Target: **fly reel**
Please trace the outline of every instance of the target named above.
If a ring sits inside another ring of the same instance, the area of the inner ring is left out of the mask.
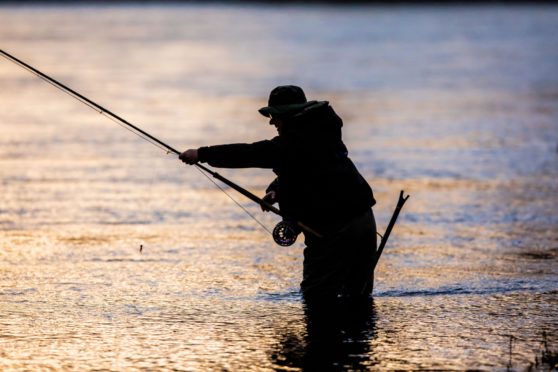
[[[290,246],[295,243],[297,237],[301,231],[295,223],[290,221],[283,220],[277,224],[273,230],[272,235],[274,240],[278,245],[283,246]]]

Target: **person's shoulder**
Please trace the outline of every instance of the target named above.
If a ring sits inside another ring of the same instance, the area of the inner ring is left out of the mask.
[[[323,110],[327,110],[330,106],[328,101],[311,101],[309,103],[311,104],[306,107],[300,112],[295,115],[294,114],[294,118],[298,118],[311,115],[313,114],[317,114]]]
[[[323,130],[326,128],[337,130],[343,126],[343,121],[332,108],[328,101],[318,101],[293,118],[299,128],[309,130],[316,130],[318,129]]]

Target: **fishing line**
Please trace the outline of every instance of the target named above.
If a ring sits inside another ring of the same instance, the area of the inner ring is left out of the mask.
[[[136,135],[140,138],[150,143],[163,151],[167,154],[171,153],[168,149],[151,140],[147,137],[143,136],[141,133],[137,132],[120,122],[114,118],[108,115],[105,115],[103,111],[99,113],[109,119],[123,128]]]
[[[79,101],[103,115],[114,119],[124,124],[138,133],[138,135],[151,143],[155,142],[172,152],[178,155],[181,155],[179,151],[171,147],[143,130],[117,115],[63,84],[13,56],[2,50],[0,50],[0,54],[7,59],[34,74]]]
[[[168,154],[169,152],[166,148],[153,141],[147,137],[127,126],[123,125],[120,121],[109,115],[103,110],[91,104],[87,101],[83,99],[79,96],[67,90],[62,88],[58,85],[52,81],[43,76],[27,66],[23,64],[18,63],[18,61],[14,60],[12,61],[41,79],[49,84],[73,98],[107,118],[119,125],[125,129],[131,132],[162,150]]]
[[[168,154],[171,152],[180,156],[180,152],[115,114],[70,88],[4,51],[0,49],[0,55],[35,75],[56,88],[60,90],[104,116],[108,118],[117,124],[140,137]],[[220,190],[226,195],[249,216],[255,221],[267,232],[272,234],[269,229],[237,201],[223,188],[212,179],[207,173],[220,180],[226,184],[255,202],[275,213],[282,216],[279,210],[250,192],[199,163],[195,163],[196,169],[212,182]]]
[[[255,221],[266,231],[271,234],[274,234],[262,223],[251,213],[243,206],[236,200],[223,188],[210,177],[200,169],[196,168],[197,170],[211,182],[219,189],[231,200],[239,207],[249,216]]]

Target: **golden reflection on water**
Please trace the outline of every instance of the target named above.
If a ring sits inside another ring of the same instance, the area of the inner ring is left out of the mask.
[[[362,8],[310,9],[210,6],[0,7],[1,46],[179,149],[224,142],[251,142],[276,134],[257,112],[274,84],[300,82],[312,98],[330,100],[345,121],[344,137],[359,168],[373,186],[378,203],[374,210],[381,231],[386,227],[400,189],[411,195],[376,272],[374,302],[347,316],[331,317],[332,309],[312,313],[297,293],[301,276],[302,242],[286,249],[273,246],[270,236],[203,176],[10,63],[0,60],[0,369],[95,369],[260,370],[340,367],[347,369],[501,369],[511,361],[513,369],[532,364],[544,330],[555,346],[557,228],[556,85],[545,71],[553,69],[553,57],[516,32],[517,22],[533,22],[543,30],[533,37],[544,45],[555,40],[556,11],[528,7],[524,10],[483,9],[484,18],[500,17],[509,37],[498,49],[492,43],[503,33],[490,22],[478,29],[478,8],[419,10]],[[260,195],[274,175],[268,170],[223,170],[219,172]],[[510,47],[530,51],[513,66],[524,74],[510,73],[489,61],[506,61]],[[270,229],[278,220],[235,194],[231,194]],[[323,22],[337,26],[324,29],[341,53],[311,30],[323,29]],[[416,45],[415,36],[422,40],[415,59],[407,55]],[[517,338],[511,357],[508,353],[510,334]],[[462,17],[460,22],[437,22],[444,17]],[[471,58],[480,50],[486,51],[481,59]],[[485,36],[469,39],[470,30]],[[466,57],[456,65],[452,55]],[[385,41],[384,29],[395,30]],[[429,27],[446,27],[440,34]]]

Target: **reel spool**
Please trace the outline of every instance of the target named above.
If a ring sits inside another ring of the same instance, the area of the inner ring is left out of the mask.
[[[290,246],[294,244],[300,231],[299,227],[294,223],[289,221],[283,220],[277,224],[273,230],[272,235],[274,240],[278,245],[283,246]]]

